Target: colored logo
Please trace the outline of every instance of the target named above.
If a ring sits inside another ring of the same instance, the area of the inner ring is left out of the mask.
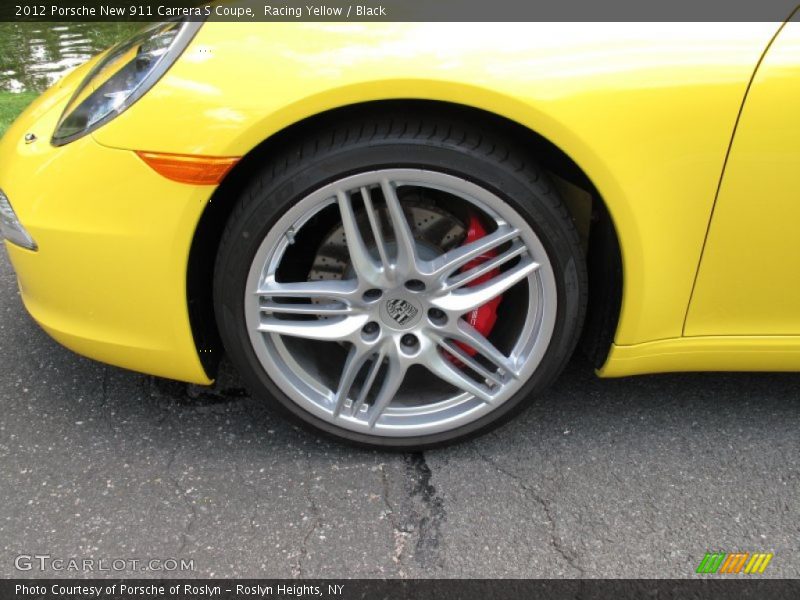
[[[749,574],[762,574],[773,557],[773,553],[751,553],[746,552],[734,553],[715,552],[717,553],[706,553],[696,570],[696,573],[703,574],[736,574],[740,573]]]

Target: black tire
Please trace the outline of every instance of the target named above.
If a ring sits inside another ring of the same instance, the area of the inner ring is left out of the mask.
[[[456,117],[409,114],[395,109],[391,114],[366,114],[358,119],[321,128],[275,156],[252,176],[252,181],[236,201],[219,246],[214,275],[214,302],[217,321],[227,354],[255,396],[299,424],[350,443],[397,450],[420,450],[470,438],[485,433],[512,418],[531,403],[560,373],[573,352],[581,332],[587,302],[587,278],[585,262],[573,220],[555,190],[527,151],[502,135]],[[257,249],[277,219],[298,200],[323,185],[344,176],[383,167],[423,167],[456,175],[489,189],[506,201],[530,224],[543,243],[556,274],[558,299],[556,323],[551,342],[538,368],[517,394],[483,417],[457,429],[427,436],[391,438],[353,432],[319,419],[288,398],[267,375],[256,356],[246,330],[243,299],[246,279]]]

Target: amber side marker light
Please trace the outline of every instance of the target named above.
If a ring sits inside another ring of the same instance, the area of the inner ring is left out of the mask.
[[[182,183],[197,185],[218,185],[241,158],[238,157],[212,157],[185,155],[163,154],[148,152],[135,152],[139,157],[154,170],[165,178]]]

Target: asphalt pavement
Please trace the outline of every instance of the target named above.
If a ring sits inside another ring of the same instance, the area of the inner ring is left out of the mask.
[[[516,421],[483,438],[441,450],[405,455],[359,450],[314,437],[264,410],[227,366],[214,389],[206,389],[129,372],[77,356],[51,340],[25,313],[4,249],[0,252],[0,577],[478,577],[691,577],[706,551],[771,552],[775,555],[762,577],[800,577],[800,374],[687,374],[599,380],[585,361],[576,357],[554,387]],[[144,570],[130,560],[190,560],[189,571]],[[97,560],[94,572],[69,570],[69,558]],[[112,560],[127,561],[121,572],[111,569]]]

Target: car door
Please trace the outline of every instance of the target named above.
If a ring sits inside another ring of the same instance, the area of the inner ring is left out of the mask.
[[[781,29],[764,55],[752,81],[740,114],[718,193],[684,329],[685,336],[800,336],[800,19],[796,11],[794,17]]]

